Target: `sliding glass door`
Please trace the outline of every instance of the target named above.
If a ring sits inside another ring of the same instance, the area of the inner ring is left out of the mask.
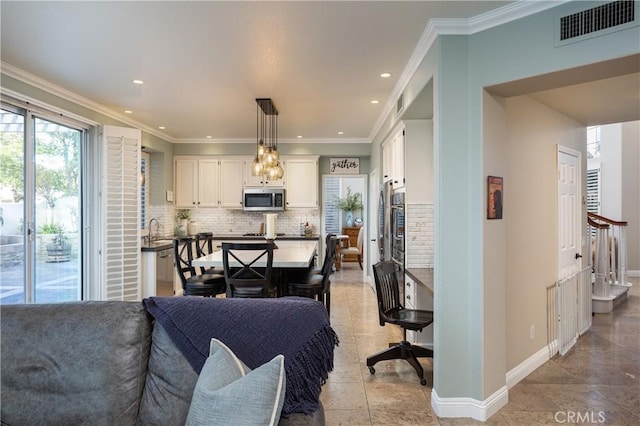
[[[82,248],[81,154],[85,133],[83,129],[51,118],[45,114],[26,110],[2,103],[0,137],[0,304],[62,302],[82,299]]]

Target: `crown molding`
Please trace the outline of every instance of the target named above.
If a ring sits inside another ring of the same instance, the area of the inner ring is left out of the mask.
[[[5,75],[65,100],[76,104],[133,127],[143,130],[148,133],[167,141],[174,143],[175,139],[166,134],[137,121],[129,117],[115,112],[98,103],[45,80],[17,67],[2,61],[0,67],[0,71]]]
[[[280,144],[303,144],[307,145],[312,144],[369,144],[371,140],[364,138],[339,138],[331,139],[327,138],[323,139],[310,139],[304,138],[302,139],[294,138],[288,139],[279,139],[277,143]],[[255,138],[248,139],[244,138],[218,138],[204,139],[200,138],[194,139],[184,139],[175,139],[174,143],[181,144],[248,144],[255,145],[256,141]]]
[[[398,98],[406,88],[421,62],[422,62],[439,35],[469,35],[508,23],[546,10],[571,1],[572,0],[518,0],[502,7],[468,19],[462,18],[457,19],[437,18],[430,19],[398,81],[374,125],[369,137],[370,143],[375,138],[387,118],[392,112]]]

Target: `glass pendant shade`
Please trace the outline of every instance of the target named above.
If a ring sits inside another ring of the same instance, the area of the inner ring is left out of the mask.
[[[277,175],[276,179],[282,179],[284,175],[284,170],[278,161],[277,167],[276,165],[275,169],[277,170]]]
[[[264,171],[263,165],[259,158],[258,159],[258,154],[254,159],[251,164],[251,172],[252,176],[259,176],[263,175]]]
[[[276,155],[274,153],[273,149],[268,147],[263,156],[263,163],[265,167],[270,168],[274,167],[277,163]]]
[[[257,154],[258,158],[262,158],[265,152],[265,145],[263,140],[261,138],[260,141],[258,143],[257,150]]]
[[[276,167],[271,167],[267,170],[266,174],[269,180],[274,180],[278,179],[278,168]]]

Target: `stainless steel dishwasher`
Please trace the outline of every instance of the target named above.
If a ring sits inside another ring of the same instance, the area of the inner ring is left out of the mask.
[[[165,249],[156,251],[156,296],[174,296],[174,291],[173,281],[174,273],[174,266],[173,249]]]

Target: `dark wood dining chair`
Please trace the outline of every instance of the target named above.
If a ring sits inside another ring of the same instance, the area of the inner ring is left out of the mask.
[[[274,242],[256,243],[240,243],[222,242],[222,255],[224,275],[227,287],[226,296],[231,297],[254,298],[275,297],[277,293],[277,286],[272,282],[273,270],[273,254]],[[253,264],[264,258],[266,266],[257,267]],[[248,256],[242,253],[252,253]],[[238,264],[232,264],[234,259]]]
[[[357,238],[357,242],[356,246],[352,246],[349,244],[349,240],[346,240],[347,244],[347,247],[342,247],[340,250],[340,256],[351,255],[356,256],[358,262],[361,270],[364,268],[362,263],[363,259],[364,237],[364,230],[363,232],[364,227],[360,227]]]
[[[213,241],[213,232],[203,232],[195,234],[195,241],[196,253],[197,257],[202,257],[214,252]],[[200,267],[201,274],[223,274],[223,271],[217,269],[213,267],[210,268]]]
[[[198,274],[196,268],[192,265],[193,257],[193,247],[194,239],[190,237],[181,237],[173,240],[174,259],[177,271],[180,278],[183,290],[183,294],[189,296],[196,296],[215,297],[226,292],[226,284],[224,274]]]
[[[326,240],[326,247],[327,247],[323,264],[319,274],[311,274],[306,279],[298,281],[294,279],[290,279],[287,284],[288,295],[312,298],[323,303],[330,315],[330,287],[331,285],[330,276],[333,272],[333,267],[335,260],[336,252],[336,248],[338,241],[332,233],[332,236],[328,236]]]
[[[397,277],[398,267],[393,261],[383,261],[374,265],[373,269],[378,303],[378,309],[380,325],[383,326],[387,323],[400,326],[403,331],[403,341],[389,347],[389,348],[367,358],[367,364],[371,374],[375,374],[374,365],[380,361],[398,359],[406,359],[416,372],[422,385],[427,385],[424,376],[424,371],[417,358],[422,357],[433,358],[433,350],[416,345],[413,345],[406,340],[406,330],[420,331],[429,325],[433,323],[433,311],[412,309],[405,309],[400,302],[400,291]]]

